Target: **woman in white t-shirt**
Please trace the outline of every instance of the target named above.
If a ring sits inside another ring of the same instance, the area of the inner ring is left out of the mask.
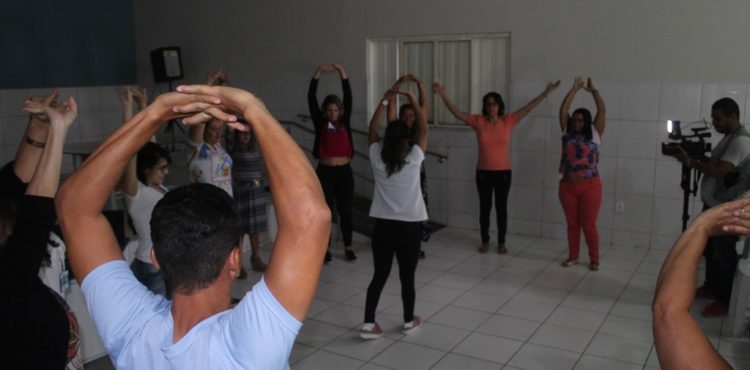
[[[364,323],[360,331],[360,338],[373,339],[382,336],[383,331],[375,321],[375,314],[381,293],[390,273],[394,254],[399,266],[399,275],[402,287],[402,295],[404,324],[402,330],[403,334],[410,334],[421,325],[421,320],[419,316],[414,315],[415,291],[414,278],[419,255],[421,238],[419,225],[428,218],[420,187],[420,170],[426,148],[428,128],[425,117],[421,109],[415,110],[419,133],[414,146],[410,144],[410,130],[407,124],[399,119],[391,122],[387,125],[384,141],[380,143],[379,130],[385,108],[393,94],[404,94],[413,106],[418,106],[415,96],[409,92],[389,90],[384,96],[370,121],[369,140],[369,154],[375,183],[372,204],[369,215],[375,219],[372,237],[372,245],[374,268],[374,274],[367,291]]]
[[[153,136],[151,141],[144,145],[139,151],[136,157],[132,158],[121,179],[118,189],[124,193],[125,197],[126,208],[131,219],[138,238],[138,244],[131,267],[136,278],[150,290],[155,293],[168,296],[168,289],[162,272],[153,264],[151,256],[152,246],[150,227],[151,214],[155,206],[168,190],[162,185],[168,172],[168,168],[171,163],[171,158],[168,151],[155,143]],[[137,103],[139,111],[146,107],[146,91],[128,87],[121,95],[124,123],[132,117],[133,101]]]

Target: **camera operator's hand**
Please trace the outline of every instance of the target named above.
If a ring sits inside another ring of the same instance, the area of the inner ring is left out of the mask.
[[[680,146],[677,147],[678,150],[675,153],[670,155],[676,159],[684,165],[689,166],[690,164],[690,158],[686,151]]]

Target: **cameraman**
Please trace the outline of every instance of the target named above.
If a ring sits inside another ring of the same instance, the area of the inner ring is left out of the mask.
[[[739,120],[739,106],[733,99],[725,97],[715,102],[712,106],[712,124],[716,131],[724,135],[722,139],[711,152],[711,157],[703,161],[690,157],[681,146],[674,157],[685,166],[693,168],[704,175],[701,184],[701,198],[704,203],[704,210],[722,203],[716,197],[716,190],[721,181],[750,155],[750,134],[742,125]],[[731,235],[717,235],[709,238],[703,255],[706,259],[705,281],[703,285],[696,290],[696,298],[710,298],[716,300],[703,310],[701,314],[705,317],[714,317],[727,315],[733,280],[738,258],[735,247],[739,236]]]

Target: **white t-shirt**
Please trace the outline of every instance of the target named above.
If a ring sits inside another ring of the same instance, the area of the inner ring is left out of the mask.
[[[121,369],[289,369],[288,360],[296,336],[302,324],[287,312],[269,290],[262,279],[246,294],[237,306],[209,317],[197,324],[175,343],[173,339],[174,320],[171,312],[172,302],[151,292],[143,285],[137,281],[125,261],[115,260],[101,265],[89,273],[82,283],[82,289],[88,309],[114,366]]]
[[[731,135],[725,135],[712,151],[712,154],[710,163],[715,164],[720,161],[724,161],[730,163],[736,167],[740,165],[747,156],[750,155],[750,137],[742,136],[738,136],[730,141]],[[701,184],[701,198],[706,205],[712,207],[721,203],[720,201],[714,198],[714,194],[718,185],[718,181],[723,179],[704,175]],[[715,154],[721,152],[728,142],[729,146],[720,158],[715,158]]]
[[[155,206],[163,197],[167,189],[162,186],[161,187],[164,192],[159,191],[138,181],[137,182],[137,191],[134,197],[125,194],[125,198],[126,208],[133,222],[133,225],[138,236],[139,243],[135,253],[135,258],[143,262],[151,264],[150,252],[152,247],[152,242],[150,232],[150,221],[152,212]]]
[[[411,222],[424,221],[428,219],[427,213],[423,199],[420,184],[420,168],[424,158],[424,154],[418,145],[412,145],[410,151],[407,155],[405,165],[397,172],[388,177],[385,164],[381,157],[381,143],[372,143],[369,149],[370,161],[375,182],[372,203],[369,215],[376,218]]]
[[[66,251],[66,245],[58,235],[50,231],[50,241],[46,247],[50,255],[50,262],[49,267],[43,263],[39,271],[39,276],[43,283],[60,295],[64,297],[69,277],[69,273],[66,267],[65,261]],[[54,246],[49,243],[54,243]]]

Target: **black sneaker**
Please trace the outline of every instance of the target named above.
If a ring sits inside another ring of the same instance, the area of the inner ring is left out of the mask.
[[[328,264],[332,259],[331,253],[328,251],[327,251],[324,258],[324,264]]]
[[[345,251],[345,255],[348,261],[353,261],[357,259],[357,257],[355,253],[354,253],[352,249],[346,249]]]

